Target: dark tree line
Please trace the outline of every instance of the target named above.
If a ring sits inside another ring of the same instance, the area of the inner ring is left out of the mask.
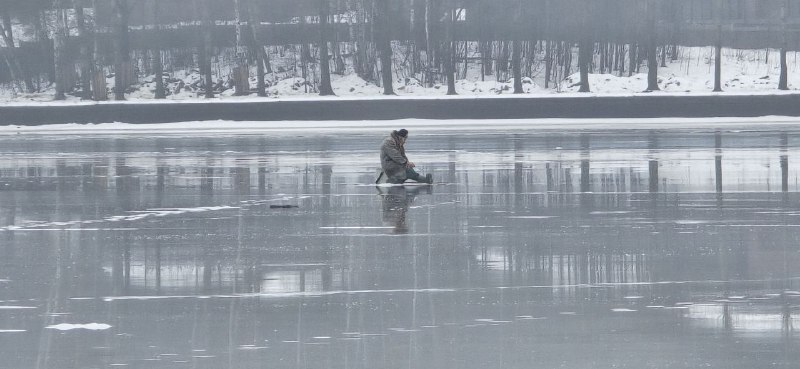
[[[797,36],[788,28],[789,20],[800,18],[800,0],[764,0],[758,9],[742,7],[736,0],[475,0],[266,0],[0,0],[0,36],[4,46],[0,51],[0,81],[10,82],[16,91],[34,92],[52,84],[57,101],[71,94],[86,99],[103,100],[108,98],[107,78],[113,77],[113,97],[121,101],[141,76],[153,76],[155,98],[164,98],[171,92],[165,80],[165,70],[180,66],[196,69],[203,80],[197,85],[202,95],[210,99],[225,89],[233,89],[236,95],[267,95],[268,75],[275,73],[273,59],[288,52],[299,55],[296,73],[304,79],[303,88],[324,95],[334,95],[330,75],[352,72],[381,86],[385,95],[395,94],[395,81],[416,81],[423,86],[446,85],[447,94],[457,94],[456,79],[465,78],[471,66],[480,68],[480,79],[491,76],[500,80],[513,80],[513,93],[522,93],[526,78],[542,74],[546,88],[560,88],[565,78],[576,72],[580,75],[579,91],[590,92],[589,75],[596,72],[633,75],[644,65],[649,73],[644,91],[658,90],[658,68],[677,58],[680,47],[710,40],[715,49],[715,91],[721,91],[721,47],[737,47],[733,23],[768,18],[773,22],[769,32],[752,33],[754,42],[777,39],[781,60],[780,89],[788,89],[786,52],[797,47]],[[33,37],[16,35],[14,24],[33,31]],[[255,90],[249,84],[255,74]]]

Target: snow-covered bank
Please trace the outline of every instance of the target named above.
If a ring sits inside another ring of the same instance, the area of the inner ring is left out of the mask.
[[[604,96],[677,95],[749,95],[786,93],[777,90],[780,68],[778,50],[742,50],[724,49],[722,63],[722,93],[713,93],[714,76],[714,56],[712,47],[682,47],[679,59],[669,61],[658,70],[660,91],[646,93],[647,69],[643,65],[636,73],[622,72],[589,74],[591,93],[578,93],[579,74],[576,67],[571,68],[574,72],[560,80],[552,81],[545,87],[542,56],[537,54],[531,70],[524,73],[523,84],[524,96],[537,97]],[[201,88],[202,77],[195,69],[177,69],[166,73],[167,99],[163,103],[171,101],[191,102],[226,101],[268,101],[319,100],[314,77],[302,78],[298,76],[294,58],[288,57],[272,61],[282,71],[267,75],[267,97],[259,97],[254,93],[246,97],[234,96],[231,87],[219,93],[215,99],[204,99]],[[471,63],[456,80],[456,90],[462,96],[454,98],[496,97],[511,96],[513,91],[513,81],[507,72],[484,76],[478,63]],[[362,99],[382,98],[383,88],[378,86],[375,81],[367,81],[348,69],[343,75],[331,75],[333,89],[337,96],[324,99]],[[422,83],[419,76],[397,74],[393,89],[399,98],[446,98],[446,85]],[[20,92],[11,85],[0,85],[0,104],[86,104],[75,96],[68,96],[67,102],[53,102],[54,91],[52,86],[44,88],[41,92],[31,94]],[[138,83],[131,87],[126,99],[131,102],[154,102],[155,81],[153,75],[141,75]],[[800,65],[794,52],[788,55],[788,85],[790,90],[800,87]],[[231,74],[229,68],[220,65],[215,76],[218,85],[225,85]],[[113,74],[109,74],[107,80],[109,91],[113,88]],[[251,75],[250,86],[256,86],[255,76]],[[395,60],[398,65],[403,60]]]
[[[670,118],[630,119],[555,119],[493,120],[489,123],[485,120],[442,120],[408,119],[384,121],[366,121],[362,122],[344,121],[253,122],[215,121],[197,121],[142,125],[121,123],[89,124],[62,124],[39,126],[0,126],[0,135],[32,134],[37,135],[59,134],[92,135],[136,134],[150,135],[155,134],[205,135],[210,134],[264,134],[331,134],[381,132],[402,127],[414,132],[423,132],[427,133],[461,131],[470,132],[509,130],[593,130],[620,129],[699,130],[703,129],[756,130],[780,127],[791,128],[800,128],[800,119],[794,117],[766,116],[753,118]]]
[[[131,99],[119,101],[98,101],[71,99],[60,101],[21,101],[17,100],[0,103],[0,106],[16,107],[39,106],[112,106],[116,105],[145,104],[165,105],[174,104],[219,104],[244,103],[297,102],[336,101],[392,100],[417,100],[421,101],[430,100],[469,100],[492,99],[515,99],[524,98],[534,100],[547,100],[567,98],[604,97],[634,97],[638,98],[659,97],[677,97],[681,96],[702,97],[747,96],[769,96],[800,95],[800,90],[762,90],[760,91],[732,91],[714,92],[710,91],[690,92],[661,91],[643,92],[591,92],[587,93],[571,92],[544,94],[500,94],[478,95],[471,94],[451,95],[349,95],[339,96],[297,95],[280,97],[232,96],[224,98],[204,99],[164,99],[160,100],[142,99]]]

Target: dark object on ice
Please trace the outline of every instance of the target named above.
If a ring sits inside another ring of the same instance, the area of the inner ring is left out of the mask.
[[[401,129],[397,131],[398,136],[406,138],[408,135],[408,131],[405,129]]]
[[[299,208],[299,206],[295,205],[270,205],[270,209],[284,209]]]

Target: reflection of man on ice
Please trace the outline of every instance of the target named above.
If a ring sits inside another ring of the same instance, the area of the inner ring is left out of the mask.
[[[406,186],[392,186],[379,189],[382,196],[382,216],[383,222],[394,226],[393,233],[408,233],[409,229],[406,220],[410,206],[421,190],[428,194],[431,194],[431,187],[427,186],[415,186],[410,188]]]
[[[383,222],[392,224],[395,228],[394,233],[408,233],[408,227],[406,223],[406,215],[408,211],[410,203],[412,202],[414,197],[413,194],[409,196],[407,189],[401,186],[399,187],[391,187],[387,189],[387,192],[383,196],[382,206]]]
[[[408,178],[417,182],[433,184],[432,174],[428,174],[423,177],[414,170],[415,164],[409,161],[405,154],[404,145],[408,136],[408,131],[404,128],[391,133],[383,142],[381,149],[381,164],[383,172],[377,182],[386,182],[394,184],[403,184]]]

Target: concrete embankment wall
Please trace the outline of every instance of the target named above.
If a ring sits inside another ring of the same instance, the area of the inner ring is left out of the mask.
[[[98,123],[121,122],[138,124],[218,120],[247,121],[346,121],[412,119],[487,119],[595,118],[718,117],[800,116],[800,94],[779,94],[774,95],[666,96],[651,95],[631,97],[536,97],[468,98],[418,99],[398,98],[356,100],[335,98],[305,101],[250,101],[246,102],[228,101],[138,103],[134,102],[63,105],[56,104],[21,106],[0,104],[0,125],[36,125],[70,123]]]

